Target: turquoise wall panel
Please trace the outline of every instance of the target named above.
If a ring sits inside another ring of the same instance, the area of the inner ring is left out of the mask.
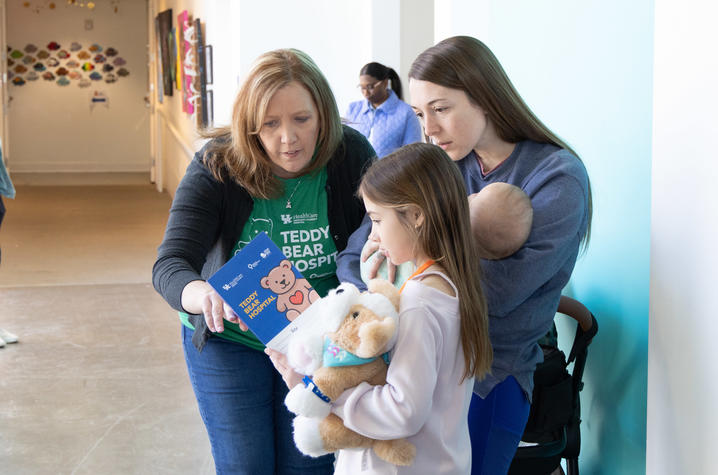
[[[600,332],[590,350],[582,396],[583,408],[581,471],[585,474],[645,474],[646,403],[650,223],[650,187],[652,100],[653,0],[626,2],[615,0],[578,2],[567,0],[537,2],[530,0],[493,0],[490,5],[489,45],[501,61],[520,93],[541,119],[576,149],[586,164],[593,186],[594,208],[593,234],[589,249],[579,262],[567,292],[587,304],[598,317]],[[569,324],[560,323],[559,329],[569,340],[574,331]]]

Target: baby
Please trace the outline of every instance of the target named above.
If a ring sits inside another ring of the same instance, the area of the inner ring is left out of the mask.
[[[530,199],[519,187],[502,182],[496,182],[486,186],[478,193],[473,194],[468,197],[472,230],[474,234],[481,258],[495,260],[506,258],[518,251],[526,241],[531,231],[533,212]]]
[[[519,187],[501,182],[496,182],[486,186],[478,193],[468,195],[469,207],[472,229],[479,252],[480,257],[484,259],[496,260],[506,258],[518,251],[526,241],[531,231],[533,211],[529,197]],[[414,266],[410,261],[397,267],[396,272],[395,285],[400,286],[415,271]],[[366,284],[370,280],[368,273],[375,260],[381,258],[376,251],[365,262],[361,262],[360,266],[361,278]],[[388,275],[386,260],[383,260],[377,272],[377,277],[386,279]],[[363,254],[369,244],[368,240],[364,247]]]

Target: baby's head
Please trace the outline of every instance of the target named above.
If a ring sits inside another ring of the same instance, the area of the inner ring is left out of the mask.
[[[480,257],[487,259],[500,259],[510,256],[520,249],[527,239],[531,230],[533,214],[530,198],[519,188],[507,183],[498,182],[487,185],[480,192],[469,196],[469,206],[472,230],[478,246]]]

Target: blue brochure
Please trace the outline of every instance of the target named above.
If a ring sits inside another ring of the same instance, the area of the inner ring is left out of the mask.
[[[301,314],[314,302],[319,300],[319,295],[266,234],[262,232],[244,247],[212,276],[208,279],[209,283],[250,329],[267,347],[286,353],[289,338],[302,322]]]

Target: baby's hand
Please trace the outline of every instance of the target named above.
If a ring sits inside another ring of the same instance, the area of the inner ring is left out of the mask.
[[[386,259],[385,255],[379,250],[379,243],[369,239],[364,246],[361,253],[362,271],[362,278],[367,284],[369,280],[379,277],[388,280],[393,284],[396,277],[396,266]],[[386,271],[386,276],[380,275],[380,270],[384,264]]]
[[[366,262],[369,257],[377,251],[379,250],[379,243],[376,241],[368,240],[364,246],[361,253],[361,262]]]

